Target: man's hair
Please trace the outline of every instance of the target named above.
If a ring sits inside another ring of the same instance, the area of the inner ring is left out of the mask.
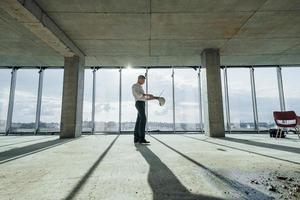
[[[143,75],[139,75],[138,77],[139,81],[141,79],[145,79],[147,78]]]

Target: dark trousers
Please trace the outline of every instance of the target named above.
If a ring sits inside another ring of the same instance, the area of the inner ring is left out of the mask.
[[[144,140],[145,138],[145,131],[146,121],[145,106],[145,102],[143,101],[136,101],[135,106],[138,112],[137,118],[134,131],[134,139],[135,141]]]

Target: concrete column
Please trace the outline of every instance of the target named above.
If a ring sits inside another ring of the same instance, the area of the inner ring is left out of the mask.
[[[84,88],[84,70],[85,62],[84,58],[76,56],[71,57],[65,57],[64,70],[63,92],[62,103],[61,123],[61,127],[60,138],[73,138],[81,136],[82,128],[82,120]]]
[[[220,69],[220,55],[218,49],[206,49],[201,53],[201,58],[202,66],[204,69],[202,72],[202,93],[204,116],[204,130],[206,135],[210,137],[225,137],[224,120],[223,112],[222,95],[222,89]]]

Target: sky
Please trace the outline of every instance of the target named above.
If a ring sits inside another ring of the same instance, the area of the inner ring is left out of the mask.
[[[175,81],[175,108],[176,122],[195,123],[199,123],[199,96],[197,72],[193,69],[175,69],[174,79]],[[96,88],[96,121],[118,121],[119,115],[119,69],[101,69],[97,71]],[[244,68],[232,69],[231,67],[228,71],[229,98],[231,115],[231,121],[237,123],[241,121],[246,122],[253,122],[249,68]],[[13,118],[13,122],[34,122],[35,118],[38,81],[38,70],[28,69],[18,69]],[[272,111],[280,109],[277,85],[277,76],[275,68],[255,68],[255,79],[259,121],[266,122],[273,122]],[[172,69],[150,69],[148,75],[148,86],[149,92],[158,95],[163,91],[162,96],[166,97],[167,102],[164,107],[160,107],[156,101],[149,102],[149,121],[164,122],[172,123]],[[44,75],[44,81],[41,120],[43,122],[60,122],[62,94],[63,73],[63,69],[46,69]],[[122,72],[122,122],[136,121],[136,110],[134,106],[134,100],[131,91],[131,87],[136,81],[138,75],[145,74],[146,69],[124,69]],[[300,68],[288,67],[290,68],[282,68],[282,72],[286,106],[288,110],[294,110],[300,114],[300,90],[298,82],[300,75]],[[5,121],[7,113],[11,71],[10,69],[0,69],[0,119]],[[85,74],[84,111],[83,116],[83,120],[89,121],[91,117],[92,85],[92,72],[88,69]]]
[[[38,69],[29,69],[23,70],[19,69],[17,73],[17,78],[15,96],[15,100],[13,116],[13,122],[24,122],[26,123],[35,121],[36,105],[37,100],[38,80]],[[60,122],[60,113],[62,97],[63,69],[52,69],[45,71],[44,76],[43,94],[41,114],[41,121],[54,122]],[[0,92],[0,120],[6,120],[8,105],[10,82],[11,70],[7,69],[0,69],[0,83],[1,87]]]
[[[109,70],[101,69],[97,72],[96,85],[96,121],[113,121],[118,120],[119,112],[119,75],[118,70]],[[192,69],[190,69],[185,72],[178,71],[178,76],[175,76],[176,83],[175,94],[181,94],[185,91],[185,96],[180,95],[176,95],[176,107],[181,115],[177,117],[178,121],[185,122],[199,123],[199,113],[196,109],[200,110],[198,104],[199,101],[197,72]],[[165,107],[160,107],[157,101],[153,101],[149,102],[149,120],[151,121],[172,123],[172,77],[171,79],[172,69],[150,69],[148,75],[149,93],[157,95],[164,91],[162,95],[166,98],[167,101]],[[137,80],[138,75],[145,74],[146,70],[142,69],[124,69],[122,72],[122,121],[135,121],[137,113],[134,104],[134,99],[132,95],[131,87]],[[92,87],[92,73],[88,71],[85,75],[86,76],[85,89],[85,103],[84,107],[86,112],[84,114],[84,120],[90,120],[91,118],[90,114],[92,97],[91,89]],[[185,106],[185,112],[183,112],[182,106]],[[144,89],[146,92],[146,85],[144,85]]]
[[[231,113],[231,122],[237,122],[241,121],[246,122],[253,121],[252,101],[251,98],[250,76],[249,69],[245,68],[234,69],[230,68],[228,71],[228,78],[229,100],[230,107]],[[258,115],[259,121],[266,122],[273,122],[273,111],[280,111],[280,106],[276,68],[255,68],[254,72],[256,92],[258,111]],[[297,80],[300,74],[300,68],[295,68],[291,67],[289,68],[282,68],[282,73],[285,96],[286,109],[290,110],[294,110],[300,114],[300,104],[298,103],[300,99],[300,88],[297,87]]]

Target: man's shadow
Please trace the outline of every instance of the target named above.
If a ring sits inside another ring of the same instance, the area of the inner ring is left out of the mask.
[[[192,194],[177,178],[172,172],[146,145],[136,145],[136,149],[140,152],[149,165],[148,181],[151,188],[153,192],[153,200],[214,200],[221,199],[219,198],[209,196],[196,194]]]

